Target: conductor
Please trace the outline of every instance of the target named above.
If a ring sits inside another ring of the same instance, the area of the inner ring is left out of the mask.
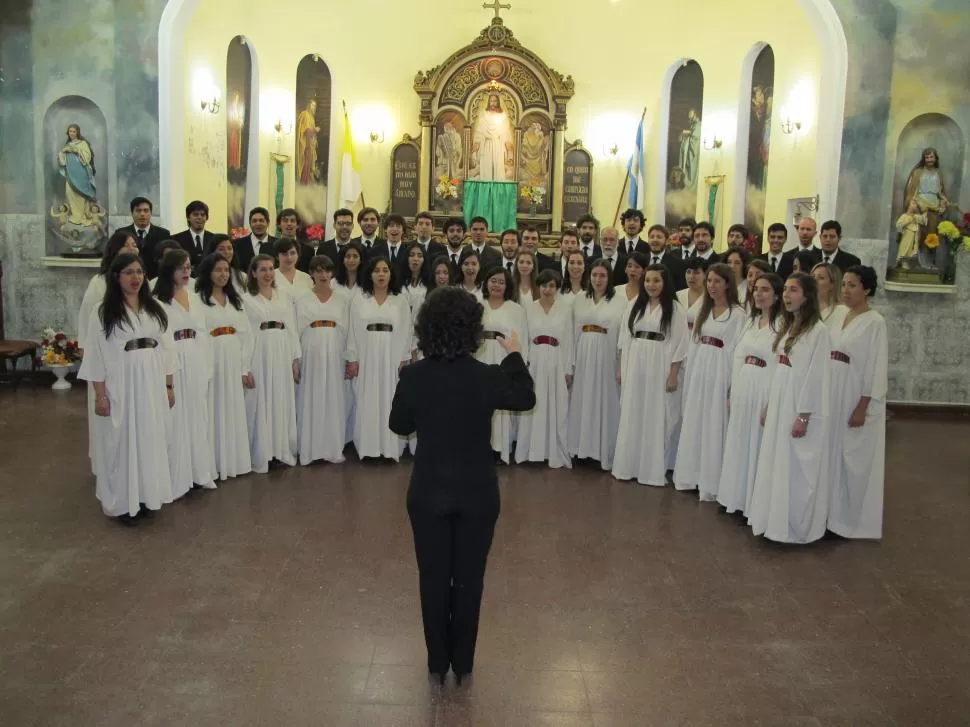
[[[501,505],[494,456],[490,443],[492,415],[497,408],[523,412],[535,406],[534,384],[523,358],[517,335],[499,339],[508,356],[498,365],[488,365],[473,358],[483,336],[482,306],[473,296],[459,288],[437,288],[430,293],[421,308],[416,321],[417,345],[425,358],[402,369],[389,416],[390,429],[403,437],[416,432],[421,444],[415,456],[407,500],[419,573],[420,594],[429,670],[443,685],[449,668],[455,672],[457,683],[472,672],[486,563]]]

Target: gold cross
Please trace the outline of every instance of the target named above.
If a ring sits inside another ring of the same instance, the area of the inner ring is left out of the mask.
[[[495,13],[495,18],[500,18],[500,9],[511,9],[511,4],[502,3],[498,0],[493,0],[493,3],[483,3],[483,9],[493,9]]]

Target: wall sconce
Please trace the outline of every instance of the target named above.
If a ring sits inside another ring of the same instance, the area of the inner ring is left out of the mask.
[[[703,139],[703,148],[706,150],[713,150],[722,148],[723,141],[715,136],[709,138],[707,137]]]
[[[614,157],[618,155],[619,151],[619,145],[614,143],[613,145],[604,144],[602,148],[602,152],[604,157]]]
[[[215,114],[219,112],[221,105],[217,97],[213,96],[210,100],[203,100],[200,102],[200,106],[203,112],[207,112],[211,114]]]
[[[370,131],[369,137],[371,142],[377,144],[382,144],[385,139],[384,131],[382,130]]]
[[[790,118],[784,118],[781,123],[781,129],[784,134],[789,135],[793,134],[800,130],[802,125],[800,120],[793,120]]]
[[[293,131],[293,126],[292,122],[285,123],[281,120],[277,120],[273,127],[279,137],[286,135],[290,135]]]

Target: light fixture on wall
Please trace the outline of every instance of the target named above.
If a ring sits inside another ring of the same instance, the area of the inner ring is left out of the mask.
[[[800,130],[802,126],[801,120],[796,119],[784,118],[781,123],[781,129],[784,134],[789,135],[793,134]]]
[[[200,103],[200,106],[203,112],[207,112],[211,114],[217,114],[221,108],[221,105],[217,97],[213,96],[210,100],[203,99]]]
[[[723,141],[716,136],[711,137],[705,137],[703,140],[703,148],[706,150],[712,150],[719,149],[723,146]]]
[[[383,129],[377,129],[379,130],[374,130],[369,133],[369,137],[371,142],[377,144],[382,144],[385,139],[385,135]]]
[[[618,155],[619,151],[619,145],[615,143],[611,145],[607,143],[603,145],[602,152],[604,157],[614,157]]]
[[[278,137],[289,135],[293,132],[293,126],[292,122],[285,122],[281,119],[276,121],[273,127]]]

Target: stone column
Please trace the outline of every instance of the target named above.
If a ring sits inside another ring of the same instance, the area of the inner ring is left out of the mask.
[[[552,190],[554,194],[552,201],[552,232],[560,231],[562,225],[563,205],[564,165],[564,130],[557,128],[554,137],[553,174]]]
[[[431,126],[422,122],[421,135],[419,175],[419,183],[418,187],[419,195],[419,211],[429,210],[430,206],[430,181],[431,177],[428,173],[431,169]]]

